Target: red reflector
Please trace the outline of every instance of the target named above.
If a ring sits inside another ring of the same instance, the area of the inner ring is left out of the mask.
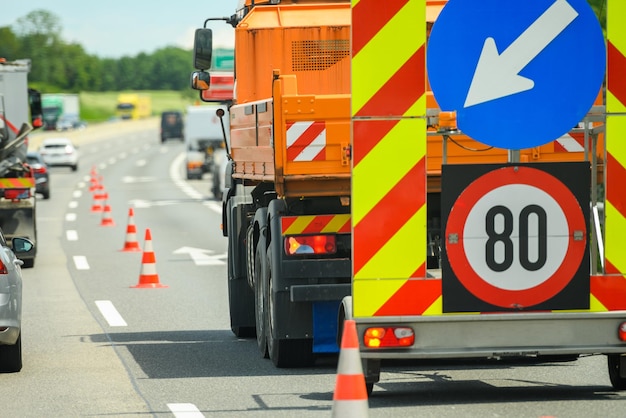
[[[287,255],[312,254],[332,254],[336,253],[336,237],[333,235],[310,235],[306,236],[290,236],[285,239],[285,251]]]
[[[618,336],[620,340],[626,342],[626,322],[624,322],[620,324],[618,331]]]
[[[407,347],[413,345],[415,338],[413,330],[407,327],[389,327],[385,328],[381,327],[367,328],[364,335],[364,346],[371,348],[400,347]]]
[[[30,190],[28,189],[6,189],[4,192],[4,198],[12,200],[25,199],[30,197]]]

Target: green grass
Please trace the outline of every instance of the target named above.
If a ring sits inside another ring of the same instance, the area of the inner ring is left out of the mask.
[[[81,109],[81,118],[88,122],[97,122],[109,120],[115,116],[115,109],[119,92],[82,92],[79,94]],[[183,92],[177,91],[141,91],[140,93],[150,95],[152,100],[152,114],[157,115],[166,110],[179,110],[184,111],[186,107],[195,103],[198,93],[191,90]]]

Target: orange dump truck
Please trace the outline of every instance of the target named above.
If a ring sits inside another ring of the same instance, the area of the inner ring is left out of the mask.
[[[234,99],[228,113],[230,120],[230,136],[227,146],[231,161],[223,199],[223,232],[228,238],[228,279],[231,327],[237,336],[256,336],[261,353],[279,367],[291,367],[311,364],[316,353],[336,353],[337,312],[341,300],[351,292],[350,232],[350,3],[346,1],[260,1],[247,0],[228,21],[235,29],[235,80]],[[208,30],[197,30],[195,68],[208,71],[211,61]],[[217,73],[195,72],[191,83],[203,81],[210,86],[201,96],[206,102],[212,96],[210,84],[217,83]]]

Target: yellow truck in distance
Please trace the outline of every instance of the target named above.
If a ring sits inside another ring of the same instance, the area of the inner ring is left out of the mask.
[[[150,95],[134,93],[123,93],[118,96],[116,111],[116,115],[121,119],[129,119],[136,120],[148,117],[150,117],[152,112],[151,105],[151,100]]]

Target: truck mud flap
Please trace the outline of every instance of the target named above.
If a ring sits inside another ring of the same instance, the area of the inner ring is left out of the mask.
[[[339,349],[337,342],[337,318],[340,301],[327,301],[323,302],[315,302],[312,307],[313,311],[313,353],[338,353]]]

